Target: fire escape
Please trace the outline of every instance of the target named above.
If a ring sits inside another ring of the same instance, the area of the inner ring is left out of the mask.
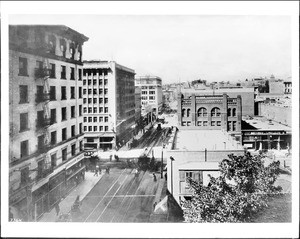
[[[43,91],[37,93],[36,98],[37,105],[42,104],[43,110],[40,114],[38,113],[36,124],[36,129],[38,136],[38,152],[42,160],[38,162],[37,172],[38,172],[37,176],[37,180],[41,179],[53,172],[53,168],[51,164],[51,159],[48,153],[50,145],[50,136],[49,127],[51,123],[49,103],[50,101],[50,94],[49,79],[51,72],[49,61],[46,57],[43,62],[43,65],[35,69],[35,79],[37,80],[42,79],[43,83]]]

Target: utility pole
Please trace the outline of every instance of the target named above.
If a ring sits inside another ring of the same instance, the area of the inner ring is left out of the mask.
[[[163,177],[163,151],[164,145],[163,145],[161,157],[161,180]]]

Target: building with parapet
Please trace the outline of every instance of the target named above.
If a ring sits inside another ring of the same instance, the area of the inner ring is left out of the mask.
[[[254,114],[254,88],[230,88],[222,87],[224,88],[208,90],[187,89],[180,89],[181,93],[185,95],[186,94],[190,95],[194,94],[199,96],[206,95],[210,96],[211,95],[223,95],[224,93],[228,95],[228,97],[233,98],[237,98],[238,95],[240,95],[242,100],[242,115],[244,116],[248,115],[253,116]]]
[[[135,83],[134,81],[135,71],[127,67],[120,65],[113,61],[89,60],[91,61],[84,61],[83,78],[83,107],[84,131],[85,135],[84,140],[84,147],[87,149],[93,148],[94,149],[108,150],[113,149],[122,145],[126,142],[133,136],[135,124]]]
[[[66,26],[60,25],[9,25],[9,122],[10,126],[9,145],[9,204],[13,217],[25,221],[36,221],[46,212],[50,210],[78,184],[84,179],[85,172],[83,148],[82,115],[82,67],[82,45],[89,39],[82,34]]]
[[[195,129],[202,130],[221,130],[229,133],[235,136],[238,141],[241,141],[241,130],[242,108],[242,100],[240,95],[237,96],[237,98],[229,98],[227,94],[224,93],[223,95],[188,95],[178,94],[178,122],[179,128]]]

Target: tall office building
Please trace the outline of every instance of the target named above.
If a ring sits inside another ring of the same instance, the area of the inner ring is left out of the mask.
[[[133,136],[135,123],[135,89],[134,78],[135,72],[131,69],[120,65],[113,61],[106,61],[93,60],[89,61],[84,61],[83,96],[83,104],[85,141],[84,146],[87,149],[91,148],[105,150],[116,149],[114,148],[119,147],[126,142]]]
[[[84,178],[82,116],[82,46],[89,38],[64,25],[10,25],[9,30],[9,120],[10,126],[9,149],[9,202],[10,210],[14,217],[26,221],[34,221],[50,209]]]
[[[146,110],[150,106],[151,106],[152,110],[152,112],[157,116],[160,111],[161,111],[162,103],[162,81],[160,77],[154,76],[139,76],[141,77],[136,77],[135,82],[136,82],[136,86],[141,88],[142,111],[143,116],[144,114],[145,116]]]

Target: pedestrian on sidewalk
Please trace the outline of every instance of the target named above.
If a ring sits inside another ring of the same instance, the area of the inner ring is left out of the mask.
[[[153,173],[153,179],[155,183],[157,180],[155,173]]]
[[[110,169],[107,165],[106,172],[108,175],[110,171]]]
[[[95,171],[94,176],[98,176],[98,166],[99,168],[98,164],[95,169]]]
[[[60,210],[59,203],[58,201],[55,205],[56,216],[57,215],[58,217]]]

